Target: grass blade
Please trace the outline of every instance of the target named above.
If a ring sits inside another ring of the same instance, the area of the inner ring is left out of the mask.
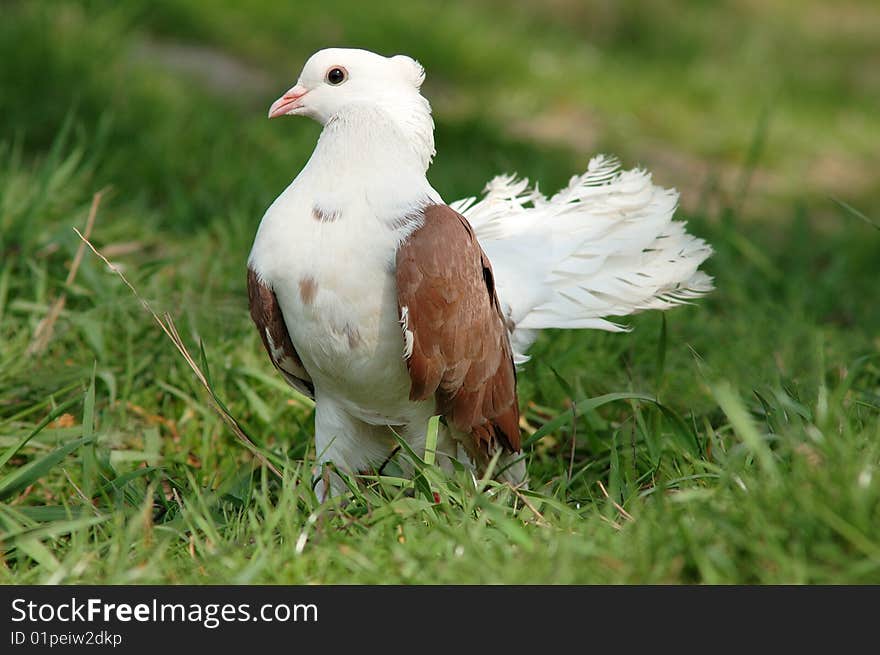
[[[14,494],[34,483],[47,474],[68,455],[84,445],[92,442],[95,437],[87,437],[75,440],[28,464],[10,473],[0,480],[0,500],[5,500]]]
[[[0,468],[8,462],[34,437],[38,434],[50,423],[80,400],[77,398],[72,398],[57,407],[39,423],[35,429],[33,430],[19,442],[5,451],[0,457]]]
[[[727,416],[737,435],[741,437],[746,446],[755,456],[764,472],[775,478],[778,477],[778,471],[773,454],[766,442],[759,433],[741,400],[728,384],[721,384],[714,390],[714,394],[720,406]]]
[[[658,340],[657,355],[657,362],[656,366],[657,370],[655,386],[659,389],[664,378],[665,370],[667,343],[668,336],[667,333],[667,321],[665,313],[660,313],[661,322]]]
[[[880,230],[880,223],[875,222],[866,215],[857,209],[847,203],[836,198],[832,197],[832,201],[836,203],[840,207],[847,213],[852,215],[866,223],[875,229]]]
[[[425,455],[424,460],[427,465],[432,466],[434,465],[436,457],[436,450],[438,438],[440,416],[432,416],[428,423],[426,436]]]
[[[640,400],[656,404],[656,398],[644,394],[624,392],[617,392],[582,400],[573,405],[572,409],[576,414],[590,411],[606,404],[620,400]],[[523,443],[523,448],[528,447],[543,437],[552,432],[571,420],[571,412],[566,411],[543,425]]]

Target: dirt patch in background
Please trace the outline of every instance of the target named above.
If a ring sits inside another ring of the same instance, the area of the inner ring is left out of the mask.
[[[723,206],[747,209],[746,215],[759,219],[767,219],[778,215],[778,204],[797,198],[816,204],[815,215],[839,215],[831,197],[838,197],[857,205],[880,194],[880,173],[864,159],[846,152],[817,152],[810,160],[802,162],[799,172],[774,170],[759,163],[750,174],[747,200],[738,198],[744,180],[742,164],[705,158],[666,142],[646,141],[630,148],[639,155],[635,161],[625,162],[627,166],[640,166],[652,171],[656,183],[677,188],[681,194],[681,206],[688,211],[717,215]],[[195,80],[210,90],[243,106],[261,107],[284,90],[285,80],[276,80],[265,70],[226,52],[208,46],[150,39],[139,41],[131,51],[135,62],[159,67]],[[488,109],[507,135],[514,139],[571,151],[573,161],[584,161],[598,152],[603,129],[602,120],[588,109],[571,103],[555,105],[537,113],[507,117],[502,110]],[[473,110],[472,104],[450,85],[435,77],[427,90],[437,115],[458,118]],[[872,207],[861,207],[870,216]],[[483,181],[477,181],[474,187],[481,188]]]
[[[131,52],[133,59],[136,63],[153,65],[195,79],[210,90],[235,101],[249,103],[259,97],[271,95],[273,88],[278,86],[269,74],[265,71],[221,50],[202,45],[153,40],[140,40],[134,45]]]

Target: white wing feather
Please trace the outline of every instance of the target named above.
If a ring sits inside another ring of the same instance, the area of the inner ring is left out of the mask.
[[[492,262],[499,298],[514,327],[512,342],[518,363],[526,360],[525,352],[535,339],[537,330],[549,328],[592,328],[619,332],[627,329],[605,317],[623,316],[649,309],[668,309],[711,291],[712,279],[697,268],[713,252],[709,244],[686,233],[684,222],[672,221],[678,198],[677,192],[653,185],[650,174],[640,169],[621,171],[618,160],[604,156],[593,157],[585,173],[571,178],[569,185],[548,199],[525,179],[499,175],[487,184],[482,199],[468,198],[449,204],[469,220],[479,241]]]

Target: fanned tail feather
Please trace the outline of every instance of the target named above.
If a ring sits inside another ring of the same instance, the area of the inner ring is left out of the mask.
[[[469,220],[479,241],[492,262],[499,298],[513,325],[512,342],[518,363],[526,360],[525,352],[536,337],[536,330],[551,328],[593,328],[619,332],[628,329],[606,317],[624,316],[648,309],[665,309],[685,303],[712,290],[712,279],[697,268],[713,251],[707,243],[685,232],[685,223],[672,220],[678,199],[678,192],[653,185],[649,172],[638,169],[621,171],[618,160],[604,156],[593,157],[585,173],[571,178],[569,185],[548,199],[526,180],[509,175],[499,176],[488,182],[482,199],[466,198],[449,205]]]

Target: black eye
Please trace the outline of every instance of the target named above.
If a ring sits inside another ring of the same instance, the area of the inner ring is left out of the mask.
[[[332,85],[338,85],[344,82],[348,78],[347,72],[344,68],[338,67],[334,67],[329,69],[326,76],[326,81]]]

